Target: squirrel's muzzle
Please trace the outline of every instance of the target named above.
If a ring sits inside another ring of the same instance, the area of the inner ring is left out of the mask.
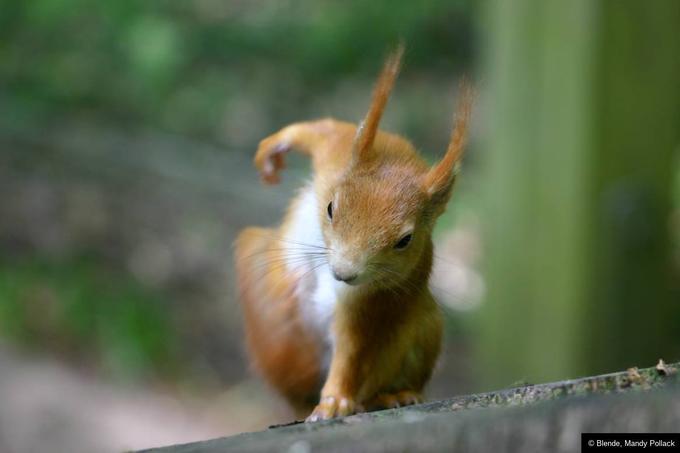
[[[345,273],[339,272],[334,269],[332,269],[332,273],[334,278],[339,281],[341,281],[347,283],[351,283],[357,279],[358,275],[359,274],[353,273]]]

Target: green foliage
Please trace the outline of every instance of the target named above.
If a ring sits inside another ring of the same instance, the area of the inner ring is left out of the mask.
[[[30,121],[64,113],[98,114],[131,122],[141,120],[151,125],[181,132],[210,136],[223,119],[223,104],[236,94],[246,92],[266,96],[283,110],[315,98],[315,92],[352,74],[368,73],[372,77],[386,50],[402,38],[409,46],[409,66],[431,70],[442,68],[450,73],[452,63],[460,64],[470,58],[469,6],[467,1],[428,0],[420,2],[402,2],[397,6],[385,0],[370,2],[355,0],[340,2],[306,0],[297,2],[243,2],[210,0],[151,2],[124,0],[112,2],[91,2],[83,0],[36,0],[29,2],[9,2],[0,18],[0,78],[6,89],[0,99],[18,120]]]
[[[25,259],[20,262],[0,265],[0,335],[28,346],[40,347],[50,345],[51,350],[73,359],[90,359],[107,371],[122,378],[153,377],[156,373],[168,375],[178,371],[179,352],[176,339],[171,328],[172,322],[160,296],[143,288],[126,276],[110,270],[90,260],[83,260],[67,263],[55,263]]]

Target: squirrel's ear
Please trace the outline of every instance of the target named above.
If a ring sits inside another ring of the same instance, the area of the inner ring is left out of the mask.
[[[401,42],[395,51],[390,54],[387,59],[373,91],[372,100],[368,111],[364,119],[360,124],[357,130],[353,148],[354,160],[357,161],[365,156],[372,148],[378,129],[380,121],[401,65],[401,61],[404,50],[404,46]]]
[[[442,160],[433,166],[425,176],[424,183],[425,188],[437,216],[443,212],[450,197],[454,181],[459,169],[467,138],[467,131],[474,98],[474,91],[471,84],[464,78],[460,83],[458,92],[459,98],[456,110],[454,125],[446,153]]]

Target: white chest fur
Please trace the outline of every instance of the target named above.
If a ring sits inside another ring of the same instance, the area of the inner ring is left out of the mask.
[[[288,249],[288,270],[295,275],[302,276],[296,288],[296,294],[299,299],[303,318],[307,324],[319,334],[329,346],[332,346],[333,338],[330,329],[331,320],[338,300],[347,289],[347,285],[334,279],[331,273],[325,256],[318,254],[324,252],[325,245],[320,224],[319,207],[314,190],[310,184],[301,191],[294,205],[294,210],[292,220],[284,233],[286,241],[282,246]]]

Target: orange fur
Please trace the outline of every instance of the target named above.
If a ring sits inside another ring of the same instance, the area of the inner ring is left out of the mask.
[[[275,230],[248,228],[242,232],[236,242],[237,275],[245,317],[247,340],[253,362],[266,379],[302,413],[318,402],[308,420],[326,419],[366,409],[418,402],[439,354],[442,328],[441,315],[427,285],[432,263],[431,233],[436,219],[444,210],[455,178],[455,168],[461,158],[471,105],[471,90],[464,88],[450,145],[444,158],[432,168],[427,165],[407,140],[378,130],[380,119],[398,71],[402,48],[388,59],[375,88],[372,102],[362,127],[331,119],[292,124],[262,141],[255,156],[255,163],[265,183],[277,183],[287,150],[297,150],[311,157],[314,171],[313,194],[318,203],[312,222],[318,222],[323,239],[323,246],[302,245],[304,250],[315,250],[314,257],[346,283],[340,283],[330,323],[333,345],[329,368],[326,375],[323,362],[325,332],[318,332],[304,313],[312,300],[305,288],[322,286],[318,273],[297,271],[291,253],[297,249],[285,239],[294,228],[305,198],[302,194],[293,202],[281,226]],[[404,248],[395,248],[408,234],[411,238]]]
[[[279,254],[278,249],[272,237],[273,230],[254,228],[248,228],[240,233],[236,243],[236,261],[239,284],[242,289],[241,298],[246,326],[246,341],[255,367],[288,401],[298,414],[304,414],[315,404],[314,395],[320,387],[319,350],[314,338],[306,331],[297,309],[298,301],[289,282],[290,276],[286,274],[281,266],[276,266],[261,279],[257,270],[259,266],[266,265],[268,256]]]

